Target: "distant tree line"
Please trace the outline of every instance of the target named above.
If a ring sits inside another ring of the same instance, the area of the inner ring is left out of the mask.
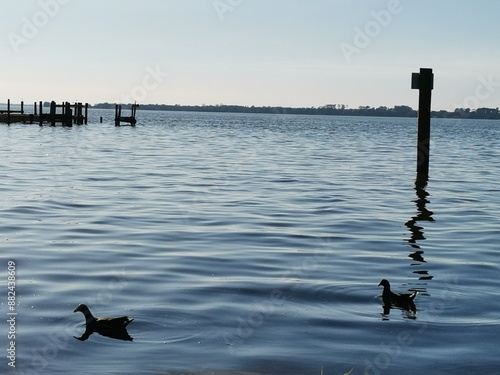
[[[355,108],[349,108],[343,104],[330,104],[319,107],[287,107],[255,106],[227,105],[220,104],[216,105],[197,105],[141,104],[139,109],[148,110],[175,111],[208,112],[247,113],[280,114],[321,115],[365,116],[394,117],[417,117],[417,111],[408,106],[401,105],[390,108],[383,106],[376,107],[362,106]],[[500,115],[499,108],[479,108],[474,110],[467,108],[457,108],[452,112],[443,110],[437,111],[432,111],[432,117],[445,118],[480,119],[500,119]],[[100,103],[94,105],[93,108],[104,109],[114,109],[115,103]]]
[[[452,118],[475,119],[500,119],[500,112],[498,107],[496,108],[479,108],[474,110],[469,108],[458,108],[451,112],[440,110],[442,111],[432,111],[432,116],[442,118]]]

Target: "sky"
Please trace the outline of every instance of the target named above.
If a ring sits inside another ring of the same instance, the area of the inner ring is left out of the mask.
[[[432,68],[435,76],[432,107],[436,109],[500,107],[500,21],[500,0],[142,0],[32,0],[14,1],[0,0],[0,102],[41,101],[119,102],[158,103],[191,105],[214,104],[270,106],[317,107],[329,104],[344,104],[350,108],[406,105],[417,108],[419,91],[411,89],[411,74],[422,68]]]

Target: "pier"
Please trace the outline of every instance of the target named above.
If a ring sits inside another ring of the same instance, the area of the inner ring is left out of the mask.
[[[75,124],[79,125],[88,124],[88,103],[77,102],[73,104],[66,102],[58,104],[53,100],[50,104],[48,113],[44,113],[44,106],[41,101],[33,104],[33,113],[26,113],[24,102],[20,102],[20,109],[12,109],[10,98],[7,100],[7,109],[0,109],[0,123],[4,123],[9,124],[13,123],[36,124],[42,125],[47,123],[53,126],[60,124],[64,126],[71,126]],[[137,122],[136,117],[137,109],[139,105],[135,103],[131,105],[130,116],[122,116],[122,104],[115,104],[115,110],[114,121],[116,126],[120,126],[124,122],[134,127]],[[99,122],[102,123],[102,115]]]
[[[25,104],[22,100],[20,105],[15,105],[14,110],[10,100],[8,98],[6,108],[0,108],[0,123],[10,124],[13,123],[36,124],[42,125],[47,124],[54,126],[58,124],[65,126],[79,125],[88,124],[88,114],[89,104],[78,102],[73,103],[65,102],[58,104],[54,101],[50,102],[47,113],[47,103],[37,102],[33,103],[33,112],[28,114],[25,110]],[[124,123],[134,126],[137,124],[136,115],[139,104],[133,103],[131,106],[130,116],[122,116],[122,104],[116,104],[115,109],[114,122],[117,127]],[[102,115],[99,123],[103,122]]]
[[[24,109],[24,102],[21,100],[20,110],[13,110],[12,108],[10,99],[8,99],[6,110],[0,109],[0,123],[5,123],[9,124],[14,123],[20,123],[39,124],[41,127],[44,123],[48,123],[53,126],[57,124],[61,124],[64,126],[71,126],[74,124],[82,125],[88,123],[88,103],[74,103],[73,105],[68,102],[63,102],[62,104],[58,104],[54,101],[50,102],[49,113],[44,113],[44,107],[41,100],[37,106],[36,101],[33,105],[33,113],[26,113]]]
[[[120,126],[122,121],[123,122],[127,123],[134,127],[136,124],[136,112],[139,105],[135,103],[131,105],[131,112],[130,116],[122,116],[122,105],[116,104],[115,107],[115,126]]]

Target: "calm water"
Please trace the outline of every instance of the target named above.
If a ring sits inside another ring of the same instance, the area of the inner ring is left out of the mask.
[[[496,374],[500,372],[498,341],[500,333],[500,197],[498,193],[500,121],[433,120],[429,182],[415,186],[416,119],[317,117],[264,115],[140,112],[138,127],[114,127],[111,122],[112,112],[92,111],[90,125],[72,128],[20,125],[0,125],[0,226],[2,285],[7,285],[7,261],[15,261],[17,274],[16,367],[18,374],[305,374],[377,374]],[[94,333],[85,341],[75,340],[86,331],[82,313],[72,314],[78,303],[86,303],[97,316],[128,315],[136,320],[127,329],[134,341],[122,341]],[[397,291],[419,290],[416,313],[395,309],[384,315],[378,281],[387,277]],[[8,339],[7,290],[3,288],[0,315],[1,373],[11,373],[5,353]],[[106,123],[96,123],[101,114]]]

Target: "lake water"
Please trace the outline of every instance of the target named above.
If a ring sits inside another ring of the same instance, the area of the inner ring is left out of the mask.
[[[114,127],[111,111],[91,111],[89,125],[69,128],[18,124],[0,126],[0,226],[2,285],[8,285],[8,261],[16,262],[15,371],[7,364],[9,324],[7,288],[0,297],[0,343],[2,350],[0,373],[33,374],[415,374],[499,374],[500,366],[498,343],[500,332],[500,214],[499,121],[433,119],[429,181],[415,183],[416,119],[323,117],[138,111],[138,126]],[[85,341],[76,340],[86,331],[82,313],[72,314],[78,303],[86,303],[96,316],[129,316],[135,319],[127,328],[133,341],[118,340],[94,333]],[[396,291],[417,290],[416,312],[396,309],[384,312],[379,281],[387,277]]]

